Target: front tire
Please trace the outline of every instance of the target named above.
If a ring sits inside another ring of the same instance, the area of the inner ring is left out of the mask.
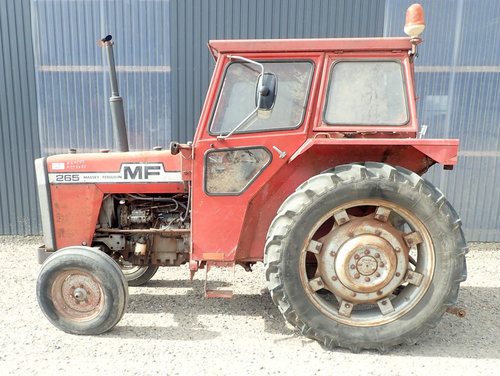
[[[68,333],[89,335],[100,334],[109,330],[117,324],[125,312],[128,299],[128,286],[124,276],[116,262],[104,253],[89,247],[68,247],[53,254],[43,265],[38,277],[36,291],[40,308],[51,323],[58,328]]]
[[[420,333],[438,322],[447,307],[456,303],[460,281],[466,280],[465,261],[466,245],[458,216],[440,191],[415,173],[399,167],[395,168],[381,163],[340,165],[333,172],[315,176],[304,183],[284,202],[269,229],[264,258],[268,287],[274,301],[286,319],[307,336],[318,340],[329,348],[337,346],[349,348],[353,351],[376,348],[384,352],[388,347],[403,343],[413,343]]]

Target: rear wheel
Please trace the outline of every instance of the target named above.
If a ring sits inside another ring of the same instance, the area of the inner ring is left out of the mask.
[[[127,281],[129,286],[140,286],[146,284],[156,273],[159,267],[160,266],[155,265],[143,266],[135,266],[125,261],[120,259],[118,262],[123,273]]]
[[[65,332],[76,334],[99,334],[107,331],[114,327],[124,314],[128,299],[128,287],[124,276],[116,262],[104,253],[89,247],[70,247],[54,253],[42,266],[37,283],[37,296],[40,308],[51,323]]]
[[[274,301],[288,321],[300,328],[305,335],[318,340],[328,347],[341,346],[356,351],[373,348],[383,351],[396,344],[413,342],[425,328],[435,325],[447,307],[456,302],[460,282],[465,280],[465,258],[466,246],[458,216],[439,190],[411,171],[378,163],[341,165],[332,172],[312,177],[284,202],[270,228],[266,245],[265,261],[268,286]]]

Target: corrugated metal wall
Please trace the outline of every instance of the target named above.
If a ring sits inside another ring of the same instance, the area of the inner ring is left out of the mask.
[[[187,141],[192,139],[213,68],[213,62],[206,47],[208,39],[251,38],[290,38],[401,35],[406,8],[413,0],[342,1],[308,0],[127,0],[6,0],[0,2],[0,90],[4,93],[0,97],[0,234],[37,234],[40,230],[32,160],[39,155],[64,151],[69,147],[90,150],[113,147],[108,103],[109,88],[104,55],[95,45],[97,38],[109,33],[114,34],[120,89],[124,99],[132,149],[146,149],[156,145],[168,145],[170,140]],[[420,96],[419,121],[430,126],[427,137],[450,137],[462,140],[458,167],[450,172],[434,168],[427,177],[443,189],[463,218],[468,240],[500,240],[500,174],[497,170],[500,154],[500,94],[499,3],[494,0],[475,1],[471,0],[421,0],[425,8],[427,27],[417,63],[417,89]],[[33,36],[37,68],[35,73],[31,43],[30,4],[32,8]],[[40,108],[39,122],[37,118],[37,100]],[[38,97],[34,92],[38,81]]]
[[[29,1],[8,0],[0,2],[0,187],[0,234],[18,234],[25,235],[38,233],[40,229],[33,162],[40,154],[36,108],[35,75],[33,61]]]
[[[458,163],[453,171],[443,171],[441,167],[433,167],[426,177],[443,190],[462,217],[467,240],[500,241],[500,172],[498,168],[500,159],[500,2],[493,0],[476,1],[472,0],[445,1],[421,0],[425,12],[426,29],[422,35],[425,40],[419,47],[419,56],[416,60],[416,80],[417,94],[420,98],[418,105],[419,122],[429,126],[426,138],[459,138],[461,142]],[[400,20],[404,18],[407,7],[414,1],[408,0],[386,0],[385,36],[398,36],[403,34]]]
[[[192,140],[214,66],[213,60],[207,48],[207,41],[214,39],[254,39],[287,38],[354,37],[373,37],[382,35],[385,0],[366,1],[362,0],[276,0],[272,1],[260,0],[170,0],[171,63],[172,67],[172,136],[174,140],[184,142]]]
[[[138,1],[104,0],[31,0],[32,14],[40,131],[42,151],[43,155],[66,152],[69,147],[76,147],[80,152],[114,148],[108,99],[110,92],[105,52],[97,46],[97,40],[109,34],[113,35],[115,56],[120,93],[124,100],[125,113],[130,146],[131,150],[142,150],[158,145],[169,145],[171,131],[170,105],[169,12],[169,1],[146,0]]]

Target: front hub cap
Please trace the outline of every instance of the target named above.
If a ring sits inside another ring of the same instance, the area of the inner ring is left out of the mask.
[[[406,274],[408,262],[408,249],[402,236],[389,224],[379,222],[371,216],[354,218],[344,225],[333,229],[330,233],[319,240],[323,245],[319,258],[319,264],[318,269],[326,288],[342,299],[355,303],[369,302],[373,303],[389,295],[401,284]]]

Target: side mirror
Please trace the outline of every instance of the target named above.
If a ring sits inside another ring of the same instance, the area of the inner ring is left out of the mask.
[[[257,84],[255,96],[255,104],[258,110],[270,111],[273,107],[275,102],[277,86],[277,78],[275,74],[271,73],[264,73],[259,76]]]

